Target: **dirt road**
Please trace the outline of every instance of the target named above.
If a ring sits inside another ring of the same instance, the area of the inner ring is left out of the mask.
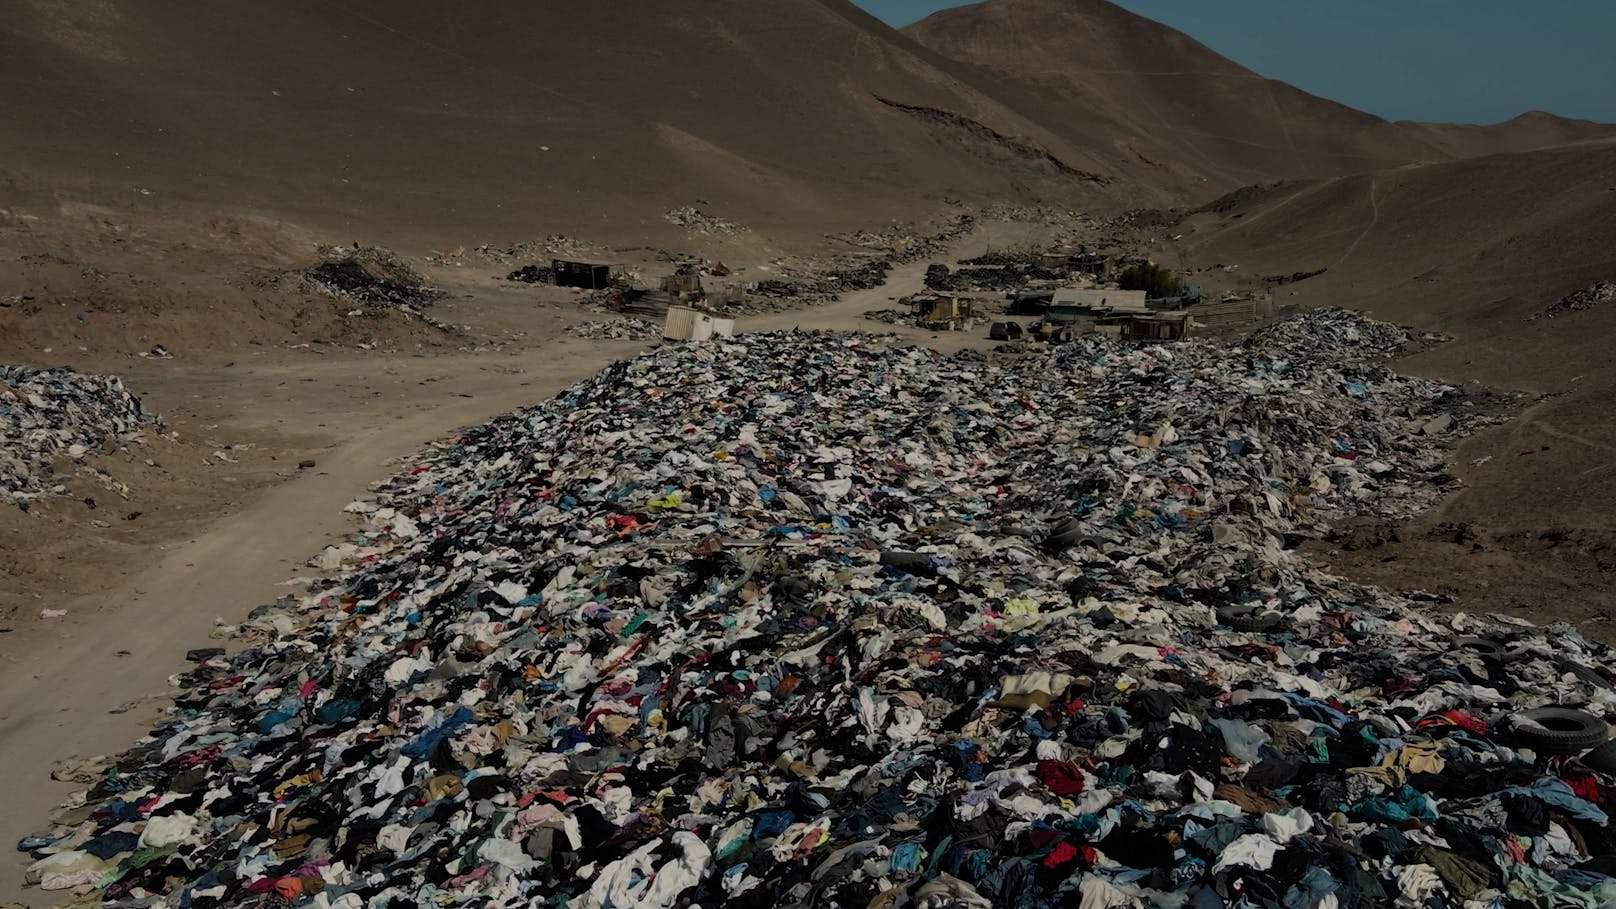
[[[144,733],[162,709],[169,676],[184,670],[186,650],[218,644],[210,636],[218,622],[230,624],[287,591],[279,584],[299,573],[300,564],[349,531],[344,505],[389,473],[389,463],[452,431],[549,396],[637,348],[632,343],[599,344],[557,341],[519,355],[488,355],[425,361],[409,357],[365,364],[275,365],[231,378],[242,407],[268,408],[255,420],[340,426],[349,433],[339,445],[320,456],[317,470],[280,484],[185,542],[167,547],[154,564],[98,594],[66,605],[73,619],[0,658],[0,761],[14,782],[0,815],[0,845],[48,827],[49,812],[81,786],[48,780],[52,767],[63,759],[118,753]],[[856,293],[829,305],[742,321],[741,331],[808,329],[887,331],[946,350],[986,344],[985,330],[943,335],[864,320],[866,310],[891,308],[892,299],[922,289],[926,262],[896,268],[885,287]],[[319,386],[331,386],[359,371],[392,373],[398,387],[355,412],[353,397],[271,402],[264,388],[285,388],[291,375],[307,380],[316,368]],[[54,895],[22,889],[23,856],[0,863],[0,904],[56,905]],[[452,390],[427,396],[416,387],[426,382]],[[211,384],[214,378],[202,375],[193,384]]]
[[[389,463],[452,431],[549,396],[594,372],[611,359],[633,353],[636,345],[563,342],[549,346],[543,356],[470,357],[444,362],[405,359],[396,369],[448,375],[455,395],[397,397],[380,405],[388,411],[338,424],[355,428],[340,445],[320,457],[317,469],[274,487],[241,510],[203,529],[192,541],[166,547],[166,554],[130,580],[65,606],[71,619],[0,662],[0,760],[12,782],[0,813],[0,842],[7,850],[23,836],[47,827],[50,811],[80,786],[50,781],[51,766],[67,757],[117,754],[147,730],[164,702],[168,677],[185,669],[185,651],[217,644],[209,638],[217,620],[236,623],[252,609],[286,592],[279,584],[299,573],[298,565],[350,530],[343,506],[389,472]],[[17,899],[31,905],[56,905],[55,895],[21,889],[22,855],[0,862],[0,906]],[[274,369],[246,380],[255,386],[274,385]],[[327,400],[340,417],[343,402]]]

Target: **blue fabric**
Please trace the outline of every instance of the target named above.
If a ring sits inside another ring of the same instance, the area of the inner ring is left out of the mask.
[[[774,838],[783,833],[792,826],[796,819],[795,813],[788,810],[763,811],[755,822],[752,833],[752,838],[757,841]]]
[[[416,758],[424,758],[430,756],[440,743],[462,728],[473,723],[474,715],[470,709],[462,706],[437,726],[426,731],[415,740],[401,748],[400,753],[405,756]]]
[[[1490,798],[1496,799],[1512,793],[1539,800],[1553,807],[1559,808],[1577,818],[1604,825],[1609,821],[1607,814],[1597,806],[1577,796],[1568,784],[1561,780],[1553,778],[1542,778],[1529,787],[1513,787],[1493,794]]]

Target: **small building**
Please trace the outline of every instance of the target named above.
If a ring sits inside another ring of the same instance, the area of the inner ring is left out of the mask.
[[[685,341],[704,341],[714,337],[734,337],[734,320],[720,317],[712,313],[686,306],[673,305],[668,308],[663,335],[667,339]]]
[[[1075,308],[1089,311],[1102,318],[1108,315],[1147,314],[1151,311],[1147,303],[1147,294],[1143,291],[1129,291],[1112,288],[1094,287],[1070,287],[1057,289],[1051,297],[1050,308]]]
[[[699,299],[703,296],[704,290],[700,272],[692,267],[691,269],[682,269],[664,278],[662,282],[662,290],[667,293],[683,301]]]
[[[1189,312],[1174,312],[1126,316],[1118,322],[1120,340],[1132,342],[1152,342],[1181,340],[1189,335],[1193,319]]]
[[[911,296],[909,303],[914,311],[916,323],[923,327],[935,330],[956,330],[969,324],[976,319],[976,305],[969,299],[958,295],[929,292]]]
[[[553,259],[552,264],[555,286],[580,288],[590,290],[599,290],[610,286],[615,265],[611,263],[583,260]]]

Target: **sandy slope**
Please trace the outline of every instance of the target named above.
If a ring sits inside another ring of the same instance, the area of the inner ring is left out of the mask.
[[[1465,443],[1453,465],[1469,487],[1413,526],[1394,531],[1399,540],[1326,556],[1391,584],[1444,590],[1472,610],[1517,609],[1540,620],[1610,621],[1609,593],[1616,580],[1616,484],[1616,415],[1608,405],[1616,391],[1616,311],[1596,309],[1549,319],[1529,320],[1566,293],[1616,275],[1616,143],[1594,144],[1380,172],[1324,182],[1288,184],[1239,195],[1186,223],[1186,255],[1192,262],[1236,264],[1247,278],[1329,268],[1327,274],[1276,290],[1278,303],[1354,306],[1396,320],[1449,333],[1457,340],[1409,360],[1403,368],[1437,378],[1542,396],[1514,422]]]

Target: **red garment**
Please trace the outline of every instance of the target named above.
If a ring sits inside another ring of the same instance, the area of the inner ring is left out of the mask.
[[[1041,782],[1052,792],[1059,795],[1071,795],[1083,792],[1086,785],[1080,768],[1075,763],[1060,761],[1044,760],[1039,761],[1036,774]]]
[[[1592,774],[1573,777],[1563,777],[1564,782],[1568,784],[1577,796],[1595,804],[1599,804],[1601,800],[1600,789],[1596,778]]]
[[[1044,867],[1054,869],[1078,859],[1080,855],[1079,850],[1068,842],[1062,841],[1041,861]]]

